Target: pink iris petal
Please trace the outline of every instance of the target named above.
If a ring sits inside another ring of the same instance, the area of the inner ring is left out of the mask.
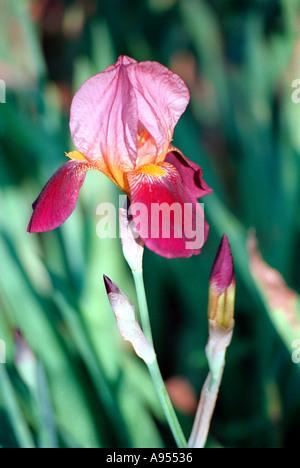
[[[79,191],[84,181],[87,170],[94,168],[87,163],[71,160],[64,164],[52,177],[45,186],[41,193],[33,205],[33,213],[27,231],[30,232],[42,232],[52,230],[59,226],[71,215],[75,208]]]
[[[155,170],[165,174],[159,176],[154,172],[131,172],[127,174],[130,189],[131,203],[131,212],[139,233],[145,244],[149,249],[160,255],[168,258],[183,257],[188,257],[199,254],[208,234],[208,225],[205,220],[202,207],[189,192],[176,168],[167,163],[161,163]],[[157,215],[160,208],[162,214]]]
[[[135,93],[128,77],[126,65],[121,64],[110,68],[106,71],[90,78],[83,84],[74,97],[71,108],[70,128],[73,142],[77,149],[90,161],[100,163],[103,159],[112,172],[115,167],[124,171],[133,169],[137,155],[137,143],[138,125],[137,106]]]
[[[128,75],[136,93],[138,109],[139,120],[148,131],[153,138],[158,149],[157,156],[165,156],[168,148],[173,136],[174,129],[180,117],[187,107],[190,97],[188,89],[181,78],[162,65],[156,62],[143,62],[139,63],[134,63],[128,66]]]
[[[105,70],[105,72],[113,70],[116,70],[119,66],[124,65],[126,66],[137,62],[136,60],[128,56],[119,56],[119,57],[116,63],[113,65],[108,66]]]
[[[180,174],[182,178],[184,183],[193,197],[200,198],[213,192],[213,190],[207,185],[203,179],[203,172],[202,168],[182,155],[180,152],[175,149],[168,153],[166,157],[165,161],[173,165],[177,169]]]
[[[91,78],[84,83],[74,97],[71,108],[70,128],[73,141],[77,149],[84,154],[90,162],[100,164],[104,161],[113,174],[115,169],[125,171],[131,170],[142,165],[163,160],[173,136],[174,128],[189,102],[189,91],[181,78],[157,62],[138,62],[125,56],[121,56],[115,65],[109,67],[103,72]]]

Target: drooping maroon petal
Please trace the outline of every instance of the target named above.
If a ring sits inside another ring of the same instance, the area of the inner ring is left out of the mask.
[[[87,170],[94,168],[90,164],[76,160],[71,160],[64,164],[52,177],[45,186],[38,198],[33,204],[33,213],[27,229],[28,232],[42,232],[52,230],[59,226],[71,215],[75,208],[79,191],[84,181]]]
[[[146,166],[139,171],[134,171],[127,174],[130,190],[131,205],[130,209],[138,231],[146,246],[158,254],[167,258],[184,257],[199,254],[208,234],[208,226],[205,220],[202,207],[188,191],[177,169],[168,163],[161,163],[157,165]]]
[[[183,180],[185,185],[188,189],[192,196],[196,198],[200,198],[213,192],[213,190],[207,185],[203,179],[203,172],[202,168],[195,163],[186,158],[182,153],[175,148],[167,154],[165,161],[173,165],[177,169],[181,176]]]

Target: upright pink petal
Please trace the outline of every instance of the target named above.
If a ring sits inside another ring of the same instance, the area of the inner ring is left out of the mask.
[[[186,158],[181,152],[174,148],[167,155],[165,161],[173,165],[177,169],[181,176],[183,180],[185,185],[188,189],[192,196],[196,198],[200,198],[213,192],[213,190],[207,185],[203,179],[203,172],[202,168],[195,163]]]
[[[114,70],[121,66],[121,65],[125,65],[126,66],[135,63],[137,63],[137,61],[129,56],[121,55],[118,59],[116,63],[113,65],[108,66],[104,71],[106,72],[109,71]]]
[[[52,230],[59,226],[71,215],[75,208],[79,191],[84,181],[87,170],[94,168],[88,163],[75,160],[71,160],[64,164],[50,179],[33,205],[33,213],[27,231],[30,232],[42,232]]]
[[[162,65],[156,62],[138,62],[126,56],[120,56],[115,65],[109,67],[103,72],[91,78],[84,83],[74,97],[71,108],[70,128],[73,141],[77,149],[86,156],[90,162],[100,164],[104,161],[109,168],[120,187],[123,188],[122,172],[126,172],[146,164],[163,161],[173,136],[174,128],[189,102],[189,91],[181,78]]]
[[[163,160],[173,136],[174,128],[180,117],[186,108],[190,97],[189,92],[185,84],[181,78],[162,65],[156,62],[142,62],[128,65],[128,75],[136,93],[139,119],[142,124],[149,133],[155,142],[157,147],[156,156],[156,162]],[[143,161],[139,161],[139,165],[143,165]]]
[[[161,163],[157,165],[150,165],[138,171],[131,172],[127,174],[130,189],[131,207],[131,213],[136,224],[138,231],[146,246],[158,254],[167,258],[180,257],[189,257],[195,254],[199,254],[202,246],[207,238],[208,228],[201,205],[188,192],[178,171],[171,165],[167,163]]]
[[[83,84],[74,97],[71,108],[70,128],[73,141],[77,149],[85,155],[87,159],[93,163],[104,161],[119,183],[120,173],[134,168],[137,154],[138,116],[135,92],[128,77],[126,64],[120,63],[116,66],[109,67],[109,69],[89,79]],[[125,59],[123,63],[132,63]]]

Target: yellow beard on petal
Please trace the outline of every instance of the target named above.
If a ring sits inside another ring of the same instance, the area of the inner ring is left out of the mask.
[[[127,178],[126,172],[120,168],[116,168],[112,171],[107,167],[99,166],[95,164],[91,164],[91,168],[98,169],[111,179],[119,189],[127,195],[130,196],[130,190]],[[143,166],[135,170],[137,171],[135,172],[147,174],[152,177],[157,179],[161,178],[167,174],[163,167],[159,164],[150,163]],[[66,156],[73,160],[84,161],[90,163],[83,153],[76,151],[72,151],[66,154]]]
[[[142,173],[144,173],[150,175],[150,176],[158,179],[162,177],[166,174],[166,170],[165,172],[164,168],[157,164],[149,164],[144,166],[143,166],[138,169],[137,172]]]

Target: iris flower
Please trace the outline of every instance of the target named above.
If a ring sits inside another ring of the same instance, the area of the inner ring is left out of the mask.
[[[206,241],[208,229],[201,206],[196,200],[212,191],[202,179],[202,169],[196,164],[190,161],[177,149],[171,145],[174,129],[180,117],[185,110],[190,98],[188,89],[180,77],[159,63],[147,61],[138,63],[133,59],[126,56],[120,56],[116,64],[108,67],[105,71],[90,78],[82,85],[73,98],[70,115],[70,128],[72,140],[77,150],[66,154],[70,159],[50,179],[33,205],[33,212],[28,228],[28,232],[43,232],[57,228],[69,217],[75,208],[79,192],[88,170],[95,169],[105,174],[129,197],[131,204],[144,204],[150,212],[152,204],[166,204],[171,207],[175,202],[183,208],[188,204],[191,208],[189,222],[182,215],[182,237],[175,236],[178,220],[174,215],[170,221],[170,235],[167,239],[160,230],[157,235],[143,238],[145,245],[158,254],[167,257],[187,257],[199,253],[202,245],[195,248],[187,248],[187,241],[191,239],[186,234],[184,223],[190,222],[197,214],[202,213],[204,234],[202,244]]]

